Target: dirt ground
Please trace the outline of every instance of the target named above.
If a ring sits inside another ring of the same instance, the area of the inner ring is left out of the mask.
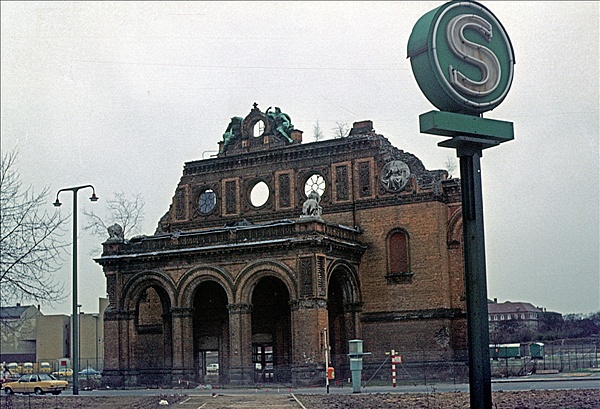
[[[159,401],[166,400],[172,406],[183,408],[224,409],[228,408],[261,409],[281,407],[302,408],[290,393],[280,395],[234,396],[220,395],[215,397],[207,396],[196,396],[174,395],[135,397],[130,396],[124,397],[56,396],[28,396],[14,395],[9,397],[3,394],[0,398],[0,409],[85,409],[89,408],[110,409],[143,409],[166,408]],[[294,395],[296,399],[307,409],[386,409],[390,408],[469,409],[469,394],[462,392],[445,393],[367,394]],[[580,390],[540,390],[509,392],[493,392],[493,409],[600,409],[600,389],[582,389]]]

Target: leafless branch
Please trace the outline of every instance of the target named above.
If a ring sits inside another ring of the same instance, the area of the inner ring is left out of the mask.
[[[49,213],[46,209],[51,205],[48,199],[48,188],[43,189],[40,193],[35,193],[32,188],[23,189],[19,174],[15,167],[17,155],[14,151],[2,155],[0,174],[0,304],[4,306],[20,302],[32,302],[49,303],[60,300],[63,295],[63,286],[55,281],[53,275],[62,265],[64,249],[69,244],[62,240],[64,219],[58,212]]]
[[[135,194],[128,196],[123,192],[116,192],[114,197],[105,201],[104,216],[99,215],[93,211],[91,212],[85,211],[83,212],[87,219],[87,223],[83,229],[90,230],[94,235],[105,237],[107,233],[107,228],[114,223],[121,225],[125,237],[134,232],[139,232],[144,215],[144,202],[140,194]]]

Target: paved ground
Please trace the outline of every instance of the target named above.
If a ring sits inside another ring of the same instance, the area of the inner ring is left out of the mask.
[[[258,393],[242,395],[171,395],[139,396],[75,396],[71,395],[51,396],[1,396],[0,401],[0,409],[86,409],[90,408],[103,409],[148,409],[174,407],[185,409],[319,409],[387,409],[392,408],[469,409],[469,394],[464,392],[435,393],[376,393],[311,395],[288,393],[276,394]],[[578,389],[574,390],[539,390],[508,392],[493,392],[494,408],[501,409],[598,409],[600,405],[600,389]]]
[[[390,408],[469,409],[468,385],[439,384],[426,386],[401,385],[396,389],[381,387],[369,387],[354,395],[351,387],[343,388],[332,387],[330,395],[325,393],[325,388],[292,389],[288,387],[254,388],[247,389],[125,390],[84,391],[74,397],[69,390],[59,396],[0,395],[0,409],[138,409],[148,409],[174,407],[182,409],[325,409],[386,409]],[[493,409],[600,409],[600,378],[589,372],[582,380],[581,373],[577,376],[532,377],[498,380],[493,381]]]

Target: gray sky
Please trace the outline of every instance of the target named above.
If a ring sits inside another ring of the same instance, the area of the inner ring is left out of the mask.
[[[418,115],[434,109],[418,88],[405,54],[408,38],[418,18],[444,2],[25,2],[1,1],[1,148],[19,150],[18,167],[24,183],[39,189],[49,185],[52,197],[58,189],[91,183],[102,200],[119,191],[140,193],[146,201],[146,217],[141,233],[152,234],[160,217],[167,211],[185,162],[212,156],[232,116],[247,116],[255,101],[263,111],[275,105],[290,115],[295,127],[304,131],[304,142],[310,142],[316,121],[329,137],[336,123],[373,119],[375,130],[388,138],[395,146],[418,156],[428,169],[442,169],[456,151],[436,146],[443,138],[419,133]],[[525,302],[563,313],[600,311],[599,246],[599,2],[483,2],[503,24],[514,46],[516,61],[514,81],[505,102],[484,117],[514,122],[515,140],[485,151],[482,162],[489,298]],[[91,258],[101,253],[100,241],[82,230],[80,242],[80,302],[85,312],[98,311],[98,297],[105,296],[105,280],[101,269]],[[62,304],[43,308],[44,313],[71,313],[70,295]],[[102,208],[102,201],[93,204],[86,200],[89,191],[80,195],[80,227],[83,222],[82,209]],[[68,256],[58,279],[71,289],[71,267]],[[62,212],[71,213],[70,194],[61,194]]]

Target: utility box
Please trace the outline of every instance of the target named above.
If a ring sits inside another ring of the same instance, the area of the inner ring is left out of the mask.
[[[363,340],[356,339],[354,340],[349,340],[349,356],[356,355],[362,357],[363,351]]]
[[[349,340],[349,349],[350,369],[352,373],[352,379],[353,393],[360,393],[361,379],[361,374],[363,366],[363,355],[370,355],[370,352],[363,352],[363,340],[356,339],[354,340]]]

